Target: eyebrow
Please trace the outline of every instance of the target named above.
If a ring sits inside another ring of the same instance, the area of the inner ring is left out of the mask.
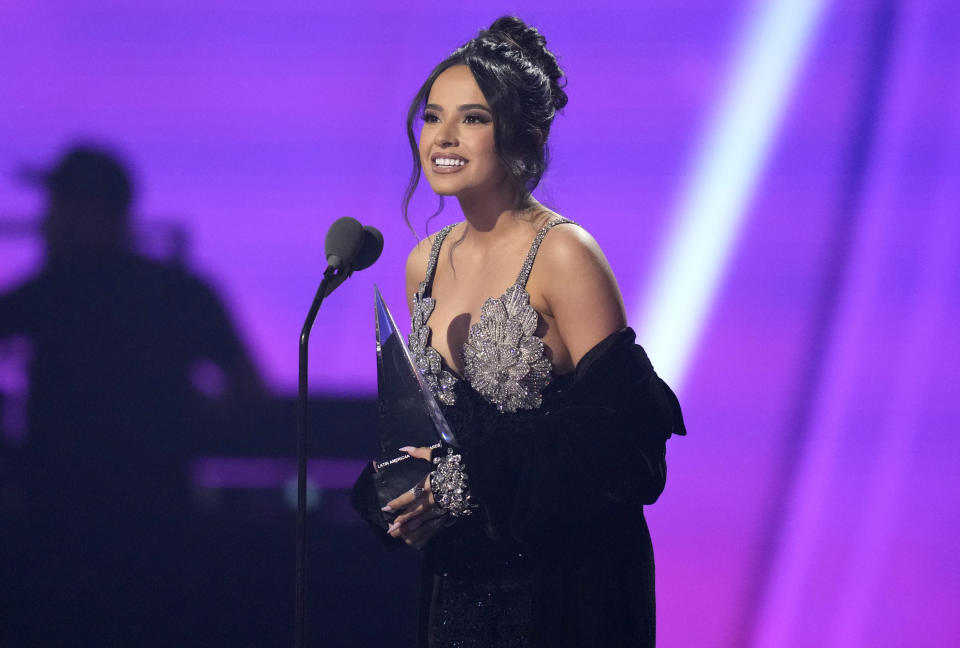
[[[464,111],[477,109],[482,110],[492,115],[492,111],[487,106],[480,104],[463,104],[458,107],[458,111],[462,112]],[[426,104],[424,109],[433,110],[439,112],[443,112],[443,107],[436,104]]]

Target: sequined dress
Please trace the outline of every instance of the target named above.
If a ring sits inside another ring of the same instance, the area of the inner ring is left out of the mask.
[[[424,553],[419,640],[420,648],[587,648],[591,646],[643,648],[654,645],[655,625],[652,548],[642,508],[656,500],[665,485],[665,440],[672,434],[686,433],[676,397],[656,374],[630,328],[615,332],[587,352],[570,375],[555,375],[536,331],[539,316],[530,305],[525,285],[546,232],[567,220],[555,217],[538,232],[515,283],[500,297],[486,302],[463,347],[464,375],[459,377],[430,345],[429,318],[435,306],[431,290],[441,248],[452,227],[443,228],[434,239],[425,278],[415,294],[409,348],[458,439],[472,498],[479,508],[433,536]],[[403,543],[384,534],[384,523],[369,467],[354,486],[353,505],[390,546]]]
[[[483,410],[487,416],[520,417],[532,410],[544,415],[562,392],[567,379],[554,376],[542,342],[535,334],[540,317],[530,304],[526,284],[542,240],[552,227],[572,221],[555,217],[538,231],[515,283],[498,299],[489,299],[482,308],[480,321],[472,326],[463,349],[465,368],[463,378],[457,376],[430,345],[431,331],[427,322],[436,304],[430,295],[439,253],[452,225],[440,230],[433,241],[425,278],[414,296],[409,347],[419,369],[441,404],[447,418],[466,446],[475,441],[471,420]],[[426,588],[430,593],[426,632],[428,646],[521,648],[532,645],[529,634],[532,616],[533,568],[523,546],[506,538],[493,539],[485,531],[486,518],[482,509],[477,515],[460,519],[455,526],[434,538],[426,553]]]

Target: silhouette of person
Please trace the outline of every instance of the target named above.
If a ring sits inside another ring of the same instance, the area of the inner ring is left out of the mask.
[[[43,231],[47,260],[36,275],[0,298],[0,337],[26,337],[32,345],[27,408],[28,437],[11,462],[25,498],[14,580],[24,586],[18,599],[9,603],[20,615],[0,614],[21,623],[21,636],[32,638],[85,637],[144,645],[169,641],[170,610],[176,606],[189,552],[183,532],[190,504],[186,465],[196,433],[194,412],[203,398],[190,378],[200,362],[220,368],[226,393],[243,400],[260,392],[260,380],[220,301],[208,286],[182,269],[136,255],[131,246],[131,208],[135,189],[129,173],[115,155],[94,146],[76,146],[67,151],[52,169],[34,176],[47,192]]]

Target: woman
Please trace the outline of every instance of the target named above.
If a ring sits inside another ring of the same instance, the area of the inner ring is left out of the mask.
[[[547,167],[547,141],[555,112],[566,104],[560,67],[537,30],[514,18],[501,18],[438,65],[417,94],[408,117],[408,132],[415,159],[406,205],[423,172],[436,194],[457,197],[466,221],[445,228],[414,248],[406,264],[407,289],[413,311],[409,347],[459,440],[461,448],[406,448],[410,455],[434,461],[436,468],[425,480],[381,509],[394,519],[387,529],[388,536],[425,551],[420,644],[432,646],[646,646],[654,644],[653,559],[642,507],[657,499],[665,481],[664,442],[671,433],[685,433],[676,398],[653,371],[642,349],[634,344],[615,279],[597,243],[581,228],[544,207],[530,195]],[[355,503],[375,518],[363,501],[363,477],[355,492]],[[418,143],[414,136],[413,120],[419,115],[423,121]]]

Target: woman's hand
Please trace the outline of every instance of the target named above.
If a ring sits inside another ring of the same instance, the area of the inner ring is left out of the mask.
[[[436,532],[451,523],[449,516],[436,507],[430,485],[430,475],[428,474],[413,488],[388,503],[382,510],[401,513],[387,530],[389,535],[403,539],[405,543],[419,550],[425,546]],[[400,449],[413,457],[431,461],[431,449],[426,447],[404,447]]]

